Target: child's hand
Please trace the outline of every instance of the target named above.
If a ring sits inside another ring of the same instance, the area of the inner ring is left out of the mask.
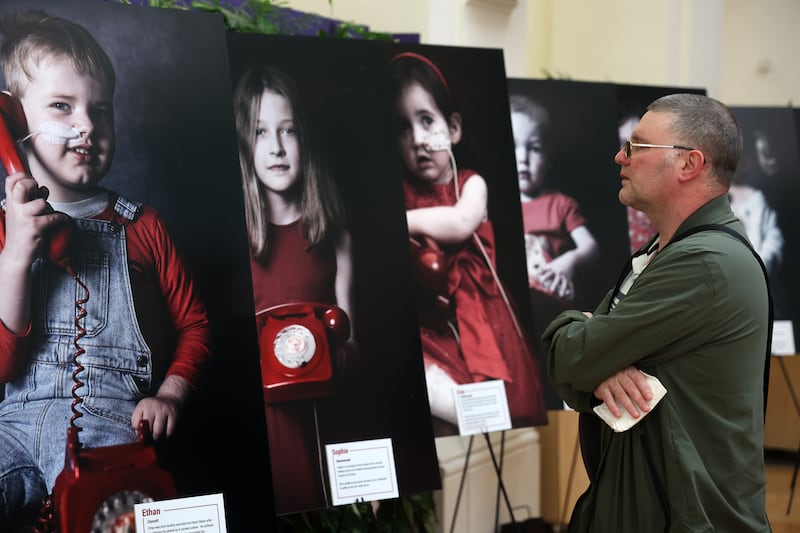
[[[163,437],[171,437],[173,433],[180,413],[192,393],[192,389],[186,379],[172,375],[167,377],[159,388],[158,393],[153,397],[145,398],[139,401],[132,415],[131,423],[134,428],[138,428],[139,424],[142,420],[147,420],[154,440]]]
[[[575,296],[575,291],[573,281],[563,273],[556,270],[550,269],[549,264],[540,268],[535,277],[529,279],[529,283],[532,288],[543,290],[560,298],[569,301],[573,300]]]
[[[48,230],[68,221],[68,217],[63,213],[55,212],[47,202],[48,192],[45,187],[40,187],[32,177],[23,173],[16,173],[6,178],[5,184],[6,204],[6,241],[3,252],[6,261],[16,264],[27,269],[40,252]]]
[[[132,416],[131,423],[135,429],[142,420],[147,420],[152,434],[153,438],[157,440],[164,436],[169,437],[173,434],[178,415],[180,408],[180,402],[174,398],[156,397],[143,398],[137,405]]]
[[[575,296],[575,290],[573,281],[574,261],[574,255],[568,252],[541,266],[538,273],[538,277],[540,284],[553,294],[563,299],[571,301]]]

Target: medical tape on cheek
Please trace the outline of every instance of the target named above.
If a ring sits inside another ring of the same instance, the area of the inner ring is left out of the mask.
[[[22,140],[26,140],[36,135],[40,136],[43,140],[51,144],[58,145],[67,145],[71,140],[75,140],[81,138],[81,133],[75,128],[61,122],[53,121],[47,121],[42,123],[40,129],[32,132]]]

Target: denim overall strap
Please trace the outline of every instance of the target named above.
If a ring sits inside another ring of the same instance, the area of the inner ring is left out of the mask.
[[[71,237],[71,265],[78,278],[89,288],[89,299],[84,305],[86,316],[76,321],[80,311],[76,302],[85,296],[83,288],[61,268],[41,259],[33,264],[32,313],[32,348],[25,374],[6,386],[6,398],[0,405],[0,433],[8,429],[43,471],[48,488],[52,488],[57,474],[63,469],[66,431],[72,415],[75,357],[83,368],[76,377],[84,384],[75,390],[81,400],[76,409],[83,415],[74,421],[81,429],[78,440],[88,448],[131,442],[136,438],[130,419],[137,402],[150,393],[152,374],[152,355],[138,325],[129,278],[125,226],[138,212],[138,204],[124,200],[116,202],[115,211],[119,218],[113,222],[89,219],[75,219],[76,229]]]

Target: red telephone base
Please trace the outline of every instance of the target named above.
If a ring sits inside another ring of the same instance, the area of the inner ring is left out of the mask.
[[[331,348],[343,343],[349,336],[350,329],[348,317],[343,310],[335,306],[312,303],[291,303],[270,308],[257,314],[258,325],[260,329],[259,340],[261,355],[261,368],[265,400],[269,403],[275,403],[330,395],[332,391],[333,368],[331,361]]]
[[[57,478],[53,493],[53,505],[60,533],[72,533],[80,531],[114,531],[113,527],[128,523],[133,516],[133,504],[168,499],[177,497],[177,490],[171,475],[158,466],[155,450],[141,435],[150,435],[146,423],[141,426],[139,442],[121,445],[86,449],[80,449],[77,430],[71,426],[67,431],[67,443],[64,469]]]

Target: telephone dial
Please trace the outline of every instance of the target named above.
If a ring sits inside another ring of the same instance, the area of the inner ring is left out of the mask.
[[[17,172],[29,172],[25,164],[24,164],[15,140],[24,138],[27,134],[27,122],[20,101],[6,92],[0,92],[0,158],[8,176]],[[48,236],[48,247],[46,256],[49,260],[65,269],[75,278],[69,263],[69,235],[71,231],[71,224],[67,223],[52,230]]]
[[[305,302],[299,302],[279,305],[260,311],[256,315],[259,332],[259,343],[261,355],[261,369],[265,400],[270,403],[326,396],[331,393],[331,381],[333,377],[332,352],[342,346],[350,335],[350,321],[344,310],[336,306]]]

